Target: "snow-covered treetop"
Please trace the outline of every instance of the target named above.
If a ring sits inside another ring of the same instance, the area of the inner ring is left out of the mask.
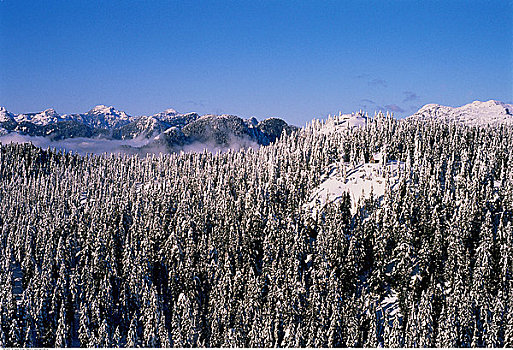
[[[326,121],[325,120],[320,130],[321,133],[327,133],[336,132],[342,129],[349,129],[354,128],[363,127],[367,124],[368,120],[368,116],[361,111],[356,113],[346,114],[342,114],[340,111],[338,115],[330,115]]]

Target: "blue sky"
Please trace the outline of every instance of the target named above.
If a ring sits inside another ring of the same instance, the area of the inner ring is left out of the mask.
[[[372,113],[378,107],[395,111],[396,116],[408,115],[428,102],[457,106],[477,100],[495,99],[513,103],[513,1],[220,1],[153,1],[0,0],[0,105],[15,113],[36,111],[52,107],[60,113],[84,112],[97,104],[112,105],[133,115],[152,114],[170,107],[182,112],[229,113],[244,117],[255,116],[259,119],[276,116],[298,125],[340,110],[346,112],[364,109]]]

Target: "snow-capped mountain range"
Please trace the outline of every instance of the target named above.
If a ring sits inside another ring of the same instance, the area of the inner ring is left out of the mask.
[[[232,115],[207,115],[201,116],[196,113],[189,113],[181,114],[172,108],[150,116],[132,116],[111,106],[99,105],[85,113],[60,115],[53,109],[49,109],[36,113],[13,114],[0,106],[0,136],[11,133],[16,133],[29,136],[43,136],[51,140],[58,140],[81,137],[121,140],[147,139],[146,146],[151,148],[156,145],[170,147],[181,146],[196,142],[200,142],[228,147],[233,139],[240,144],[239,139],[265,145],[273,141],[285,130],[291,130],[295,127],[289,125],[281,119],[271,118],[259,122],[254,118],[246,120]]]
[[[513,105],[494,100],[490,100],[485,102],[475,101],[469,104],[459,107],[451,107],[434,104],[427,104],[414,114],[406,119],[429,120],[434,120],[452,123],[457,123],[474,126],[495,125],[502,124],[513,125]]]
[[[415,113],[403,120],[407,121],[410,120],[433,121],[462,124],[472,126],[499,125],[503,124],[508,125],[513,125],[513,105],[494,100],[490,100],[485,102],[480,101],[476,101],[460,107],[453,107],[436,104],[426,104]],[[360,111],[349,114],[330,115],[324,122],[320,133],[330,133],[352,128],[365,126],[370,120],[364,111]]]
[[[110,140],[144,140],[146,147],[163,146],[175,150],[183,146],[197,142],[221,146],[229,148],[232,141],[239,145],[247,141],[261,145],[266,145],[272,142],[285,130],[289,131],[295,128],[281,119],[271,118],[259,122],[255,118],[245,119],[232,115],[208,115],[201,116],[196,113],[181,114],[172,108],[150,116],[132,116],[111,106],[99,105],[84,113],[59,115],[54,109],[47,109],[41,112],[17,114],[11,113],[4,107],[0,107],[0,136],[13,133],[29,136],[41,136],[53,141],[80,137]],[[473,126],[496,125],[513,125],[513,105],[491,100],[484,102],[478,101],[459,107],[451,107],[434,104],[425,105],[413,115],[404,119],[404,121],[414,120],[456,123]],[[355,113],[334,115],[322,122],[321,133],[331,133],[367,125],[370,120],[363,111]]]

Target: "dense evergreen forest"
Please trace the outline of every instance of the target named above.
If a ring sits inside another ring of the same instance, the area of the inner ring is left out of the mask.
[[[325,132],[323,121],[289,133],[267,147],[222,153],[187,153],[141,157],[124,155],[84,156],[11,143],[0,148],[0,346],[5,347],[191,347],[263,347],[400,346],[419,347],[513,346],[513,127],[475,127],[420,121],[400,121],[378,114],[364,127]],[[385,191],[384,197],[360,201],[358,210],[353,215],[349,195],[337,203],[327,204],[314,215],[304,207],[330,164],[369,162],[375,152],[382,152],[387,158],[405,163],[397,188]]]

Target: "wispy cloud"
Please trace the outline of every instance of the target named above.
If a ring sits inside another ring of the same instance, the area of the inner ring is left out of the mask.
[[[58,141],[53,141],[45,137],[21,135],[17,133],[11,133],[0,137],[0,143],[5,144],[12,143],[31,143],[37,147],[62,149],[71,152],[85,155],[91,153],[95,154],[112,153],[133,153],[134,148],[140,147],[146,145],[150,140],[145,138],[141,138],[130,140],[114,140],[87,138],[71,138]]]
[[[366,79],[370,77],[370,75],[366,73],[361,73],[363,74],[359,74],[355,76],[354,77],[354,78],[359,79]]]
[[[359,106],[364,109],[366,110],[368,109],[375,108],[376,104],[376,102],[370,99],[361,99],[360,102]]]
[[[416,101],[420,98],[419,97],[415,92],[409,91],[405,91],[404,93],[403,91],[404,97],[403,102],[407,102]]]
[[[33,136],[21,135],[17,133],[10,133],[0,137],[0,144],[19,143],[17,144],[30,143],[37,147],[45,149],[59,149],[82,155],[91,154],[136,154],[143,156],[149,154],[189,152],[202,152],[206,150],[212,153],[222,152],[223,153],[232,150],[248,149],[249,148],[257,149],[261,146],[249,137],[240,137],[233,135],[228,135],[227,143],[222,145],[218,144],[211,138],[204,142],[197,141],[189,144],[172,146],[153,142],[151,139],[141,138],[130,140],[117,140],[85,138],[73,138],[57,141],[53,141],[41,136]]]
[[[361,101],[362,103],[371,104],[375,105],[376,103],[375,101],[368,99],[362,99]]]
[[[378,78],[375,78],[367,82],[369,86],[382,87],[386,88],[388,85],[386,80]]]
[[[184,104],[196,107],[205,107],[205,102],[200,100],[201,101],[190,100],[188,100],[184,102]]]
[[[225,112],[224,109],[220,108],[214,108],[214,110],[213,114],[217,115],[221,115],[226,113]]]
[[[405,110],[399,106],[395,104],[388,104],[390,105],[385,105],[385,108],[390,111],[392,112],[403,113],[405,112]]]
[[[359,74],[354,76],[355,79],[367,81],[367,85],[369,86],[378,87],[387,87],[388,85],[387,81],[379,77],[374,76],[370,74],[364,73]]]

